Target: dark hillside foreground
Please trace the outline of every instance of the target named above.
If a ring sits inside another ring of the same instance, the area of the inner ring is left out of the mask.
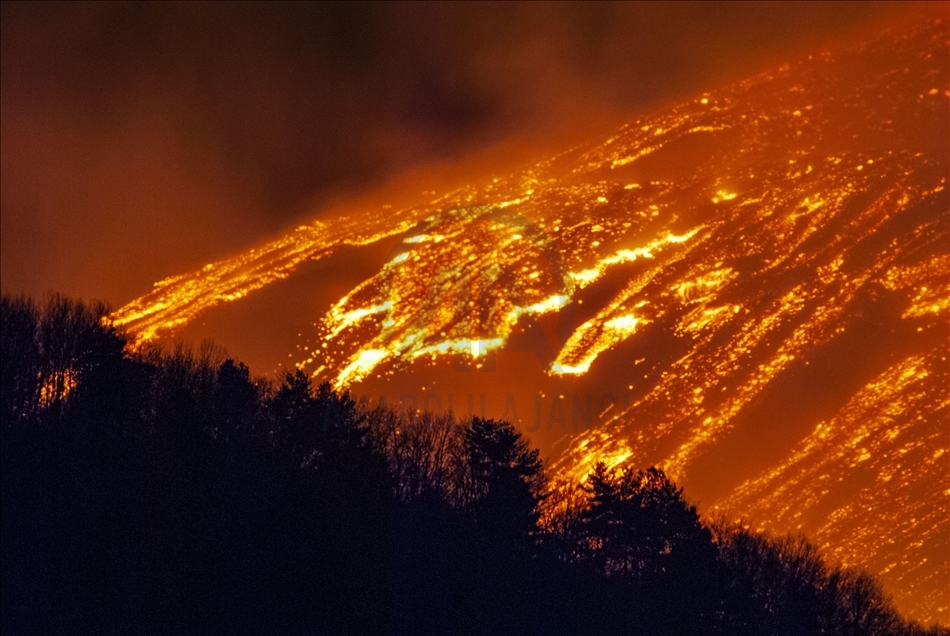
[[[465,421],[361,403],[297,372],[277,383],[252,379],[248,369],[215,349],[125,352],[123,336],[101,321],[107,309],[56,296],[43,303],[4,295],[2,309],[2,632],[8,634],[591,634],[859,635],[948,634],[946,629],[908,623],[895,612],[876,580],[865,573],[832,566],[804,537],[770,537],[721,521],[709,524],[661,470],[610,470],[600,463],[582,484],[556,484],[547,477],[538,452],[507,422],[475,417]]]

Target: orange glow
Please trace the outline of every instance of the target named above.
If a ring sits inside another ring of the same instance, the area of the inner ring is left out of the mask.
[[[47,408],[58,402],[65,401],[77,384],[77,376],[76,372],[70,369],[65,370],[53,373],[45,381],[40,387],[39,398],[39,404],[41,408]]]
[[[761,529],[812,528],[812,536],[833,560],[877,570],[885,583],[901,581],[901,588],[933,609],[935,618],[948,609],[946,594],[947,568],[930,562],[927,554],[942,547],[950,489],[950,455],[946,451],[946,431],[930,425],[928,413],[947,413],[950,403],[946,388],[950,383],[950,360],[944,347],[901,360],[861,389],[830,421],[820,422],[785,461],[758,477],[741,484],[732,495],[714,507],[757,520]],[[820,509],[838,498],[835,486],[850,478],[862,484],[857,497],[842,503],[826,518]],[[933,484],[926,498],[914,493],[924,481]]]
[[[852,53],[820,55],[642,117],[601,143],[577,148],[507,176],[468,186],[400,210],[375,209],[305,226],[260,248],[157,283],[153,291],[116,312],[112,319],[135,333],[137,343],[172,335],[210,307],[235,300],[293,272],[302,262],[328,257],[335,248],[402,236],[385,265],[338,300],[307,335],[296,365],[316,378],[349,388],[458,355],[480,368],[538,317],[585,309],[545,361],[539,386],[569,387],[594,375],[629,391],[630,400],[602,410],[597,426],[573,435],[551,469],[567,484],[582,481],[595,463],[661,467],[677,482],[687,482],[741,434],[755,440],[759,403],[791,404],[781,393],[819,363],[838,392],[802,415],[785,448],[756,463],[758,448],[743,447],[741,467],[716,466],[724,484],[704,504],[778,532],[805,530],[834,558],[880,573],[901,609],[922,620],[950,622],[946,523],[950,510],[946,418],[950,404],[946,328],[950,314],[950,270],[946,143],[948,92],[930,88],[946,74],[947,29],[939,22],[911,37],[888,40]],[[879,359],[861,355],[884,337],[894,341]],[[600,365],[613,356],[610,374]]]

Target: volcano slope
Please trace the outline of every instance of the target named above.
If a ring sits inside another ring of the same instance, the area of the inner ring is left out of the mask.
[[[949,623],[950,461],[948,450],[950,253],[948,24],[931,22],[910,32],[887,35],[859,48],[814,56],[639,118],[598,142],[570,150],[518,172],[423,200],[403,209],[379,207],[304,224],[279,239],[194,272],[160,281],[150,293],[115,312],[113,318],[140,342],[188,334],[199,314],[237,321],[246,295],[272,283],[299,297],[293,282],[309,261],[338,258],[346,249],[374,249],[381,264],[307,319],[289,359],[314,377],[371,397],[390,395],[412,407],[486,413],[516,421],[549,456],[557,474],[581,478],[599,458],[611,464],[659,465],[692,494],[706,513],[720,512],[774,532],[805,532],[835,561],[866,568],[880,577],[900,609],[916,619]],[[275,300],[264,310],[282,313]]]

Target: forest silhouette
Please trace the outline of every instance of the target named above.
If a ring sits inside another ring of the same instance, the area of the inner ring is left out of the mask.
[[[802,536],[773,537],[724,520],[705,520],[660,469],[611,469],[600,463],[582,484],[562,483],[546,473],[538,452],[510,423],[474,417],[468,420],[359,402],[296,371],[279,380],[257,379],[213,345],[127,351],[125,337],[107,324],[107,307],[53,296],[42,302],[6,295],[2,296],[2,580],[0,622],[3,634],[598,634],[855,635],[948,634],[902,619],[873,576],[827,563]]]

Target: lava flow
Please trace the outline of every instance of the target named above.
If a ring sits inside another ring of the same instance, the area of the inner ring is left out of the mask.
[[[193,273],[168,279],[112,316],[141,342],[178,333],[200,313],[292,275],[303,262],[330,257],[338,248],[398,240],[381,268],[331,306],[294,353],[297,367],[356,393],[386,393],[390,386],[413,387],[439,399],[418,404],[454,407],[455,396],[480,394],[481,410],[516,420],[554,460],[553,469],[581,479],[596,460],[662,467],[697,498],[704,512],[719,511],[775,532],[805,532],[834,559],[878,574],[899,608],[917,619],[950,623],[947,583],[950,578],[950,458],[947,429],[950,406],[950,221],[947,183],[950,160],[948,37],[946,22],[933,22],[912,32],[884,37],[858,49],[817,55],[640,118],[601,142],[576,148],[515,173],[443,195],[403,210],[377,209],[302,226],[283,238]]]

